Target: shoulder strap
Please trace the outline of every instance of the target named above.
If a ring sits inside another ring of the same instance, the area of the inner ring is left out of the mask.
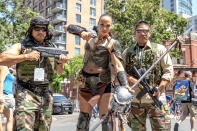
[[[106,46],[106,47],[111,54],[112,48],[113,50],[113,45],[115,40],[111,38]]]

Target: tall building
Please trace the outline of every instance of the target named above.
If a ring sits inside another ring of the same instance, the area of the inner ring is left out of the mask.
[[[192,16],[192,0],[162,0],[162,7],[167,10],[175,13],[181,15]]]
[[[197,33],[197,15],[193,16],[187,19],[188,21],[188,27],[192,26],[192,32],[193,32]]]
[[[44,17],[50,20],[50,22],[53,26],[54,28],[54,32],[53,30],[54,37],[53,41],[59,48],[68,50],[69,52],[68,57],[70,58],[76,55],[83,54],[84,54],[84,47],[85,41],[80,38],[80,37],[72,35],[67,32],[64,31],[64,25],[75,24],[85,27],[90,28],[97,24],[100,15],[104,13],[104,0],[26,0],[26,5],[33,11],[39,13]]]

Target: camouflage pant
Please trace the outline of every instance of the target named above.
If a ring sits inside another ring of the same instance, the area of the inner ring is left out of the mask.
[[[160,109],[156,108],[153,104],[149,103],[151,104],[143,103],[145,104],[132,103],[133,106],[131,112],[128,117],[128,125],[131,127],[132,131],[146,131],[146,118],[148,114],[150,120],[151,126],[153,131],[170,131],[171,122],[170,119],[169,115],[165,115],[161,114],[161,113]],[[168,111],[165,112],[168,113]]]
[[[53,99],[48,89],[45,89],[42,94],[42,95],[38,93],[34,92],[34,93],[22,87],[17,87],[17,92],[15,96],[16,100],[16,106],[15,115],[15,129],[18,131],[49,131],[52,120],[52,103]]]

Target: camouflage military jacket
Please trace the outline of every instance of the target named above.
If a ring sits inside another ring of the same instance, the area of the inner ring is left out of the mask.
[[[151,48],[147,46],[142,49],[141,50],[137,44],[136,44],[132,46],[127,49],[124,55],[125,57],[125,68],[126,72],[130,75],[133,75],[132,69],[134,65],[137,69],[140,69],[145,68],[146,70],[150,68],[150,67],[157,59],[157,53],[156,48],[157,50],[157,44],[155,43],[151,43]],[[146,79],[150,85],[153,85],[158,86],[161,80],[162,74],[162,69],[160,64],[157,64],[150,72],[147,76]]]

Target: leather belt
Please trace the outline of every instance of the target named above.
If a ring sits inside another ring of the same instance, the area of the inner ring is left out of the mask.
[[[30,91],[41,96],[43,95],[46,90],[48,90],[48,85],[41,85],[37,86],[39,85],[24,84],[19,84],[20,87],[21,85],[21,87]]]

